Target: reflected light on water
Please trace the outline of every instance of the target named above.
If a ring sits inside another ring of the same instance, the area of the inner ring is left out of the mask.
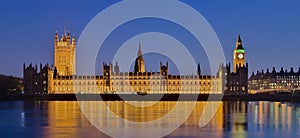
[[[284,137],[298,137],[300,129],[300,104],[292,103],[268,102],[245,102],[233,101],[231,102],[214,102],[221,105],[213,118],[205,127],[199,127],[199,120],[203,112],[206,102],[197,102],[195,107],[185,122],[177,129],[166,137]],[[77,101],[7,101],[5,102],[0,102],[0,106],[1,122],[0,127],[5,128],[0,130],[0,137],[18,137],[22,136],[35,137],[109,137],[102,133],[91,124],[81,112]],[[150,107],[146,107],[142,108],[134,106],[125,102],[117,101],[106,102],[104,107],[99,106],[98,101],[83,101],[80,104],[86,105],[92,113],[88,114],[93,118],[98,120],[98,124],[104,126],[112,126],[121,130],[130,127],[125,121],[121,121],[109,116],[108,111],[112,111],[119,117],[130,121],[141,122],[145,122],[161,118],[173,108],[176,102],[158,102]],[[172,126],[174,122],[180,119],[178,115],[167,118],[170,123],[162,124],[156,127],[165,127]],[[179,102],[184,105],[182,109],[178,110],[179,113],[184,113],[186,108],[192,103],[189,102]],[[136,102],[137,105],[148,104],[145,102]]]

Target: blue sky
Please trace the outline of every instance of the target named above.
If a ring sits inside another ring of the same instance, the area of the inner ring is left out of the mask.
[[[296,68],[300,67],[300,53],[300,44],[299,40],[300,36],[300,2],[295,0],[288,1],[281,1],[277,0],[267,1],[256,0],[252,1],[231,0],[225,1],[218,1],[214,0],[208,1],[182,0],[182,1],[195,9],[205,17],[214,29],[219,38],[224,50],[228,62],[232,62],[232,53],[237,37],[238,32],[241,33],[247,53],[247,60],[250,66],[249,72],[269,68],[275,66],[278,71],[282,65],[285,68],[295,67]],[[53,40],[56,29],[62,34],[64,21],[66,18],[68,29],[79,38],[81,32],[91,19],[100,12],[111,5],[118,2],[117,0],[94,0],[88,1],[54,0],[48,1],[32,0],[28,1],[12,0],[2,0],[0,3],[0,15],[1,19],[0,26],[0,74],[4,74],[18,76],[22,76],[22,63],[30,64],[48,63],[53,64]],[[153,21],[161,25],[151,26],[151,23],[146,20],[143,22],[150,24],[149,27],[139,27],[139,31],[130,30],[135,27],[129,23],[126,30],[126,25],[122,26],[116,36],[120,35],[122,38],[126,38],[128,34],[145,31],[150,27],[157,30],[162,30],[167,23]],[[209,72],[209,67],[205,67],[205,56],[200,48],[199,53],[198,62],[204,62],[203,68],[204,72]],[[149,70],[158,70],[159,62],[154,67],[154,63],[151,59],[148,66]],[[145,59],[147,65],[147,57],[152,58],[146,55]],[[110,45],[116,45],[118,43],[113,43]],[[103,62],[100,57],[99,62]],[[105,54],[102,59],[105,60]],[[150,67],[153,63],[153,68]]]

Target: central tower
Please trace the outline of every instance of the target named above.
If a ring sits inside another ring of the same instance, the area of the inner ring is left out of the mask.
[[[245,60],[246,56],[245,49],[243,47],[242,41],[239,33],[238,38],[238,39],[236,43],[236,47],[233,54],[233,59],[234,67],[233,65],[234,73],[236,73],[237,69],[237,68],[242,67],[246,66],[245,65]]]
[[[135,63],[134,70],[134,72],[145,72],[145,67],[144,60],[142,56],[141,44],[139,42],[139,48],[137,56]]]
[[[71,40],[70,33],[66,34],[66,30],[65,32],[60,39],[59,41],[59,37],[57,32],[56,31],[54,46],[54,66],[56,67],[58,75],[62,76],[66,76],[75,75],[76,69],[76,41],[74,35],[73,36]]]

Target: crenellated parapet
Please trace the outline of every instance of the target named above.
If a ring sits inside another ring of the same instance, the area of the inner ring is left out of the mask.
[[[49,84],[51,81],[53,77],[53,65],[52,67],[48,64],[42,65],[41,63],[38,70],[38,65],[35,65],[29,64],[27,67],[25,63],[23,65],[24,89],[24,94],[48,94],[48,92],[51,86]]]

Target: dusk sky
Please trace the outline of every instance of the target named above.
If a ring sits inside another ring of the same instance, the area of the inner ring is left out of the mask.
[[[299,40],[300,36],[300,2],[295,0],[287,1],[271,0],[273,1],[263,1],[259,0],[251,1],[234,0],[222,1],[206,1],[184,0],[182,1],[195,9],[204,16],[213,28],[218,36],[225,53],[227,62],[232,62],[232,54],[239,31],[240,32],[247,54],[247,59],[250,67],[249,72],[269,68],[275,66],[279,71],[281,67],[288,68],[293,67],[298,71],[300,55],[300,44]],[[34,64],[45,63],[53,64],[53,45],[55,33],[57,29],[61,35],[63,32],[64,21],[67,20],[67,29],[78,38],[84,28],[94,16],[111,5],[118,2],[117,0],[107,0],[103,1],[97,0],[84,1],[58,0],[45,1],[35,0],[26,1],[16,0],[2,0],[0,3],[0,15],[1,19],[0,28],[0,74],[18,76],[22,77],[22,65],[32,63]],[[137,20],[120,27],[106,44],[116,47],[127,38],[142,32],[153,31],[160,31],[172,33],[173,28],[177,26],[158,20],[145,19],[145,20]],[[147,56],[145,56],[146,67],[150,70],[158,70],[159,63],[155,66],[151,66],[156,60],[149,60],[147,65]],[[197,54],[198,50],[200,56],[195,59],[199,62],[206,62],[202,51],[198,49],[192,49]],[[104,56],[103,60],[108,60],[110,59]],[[104,61],[99,60],[100,65]],[[209,67],[203,67],[204,71]],[[166,30],[165,26],[171,27]],[[188,37],[185,41],[189,41]],[[190,44],[194,44],[191,40]]]

